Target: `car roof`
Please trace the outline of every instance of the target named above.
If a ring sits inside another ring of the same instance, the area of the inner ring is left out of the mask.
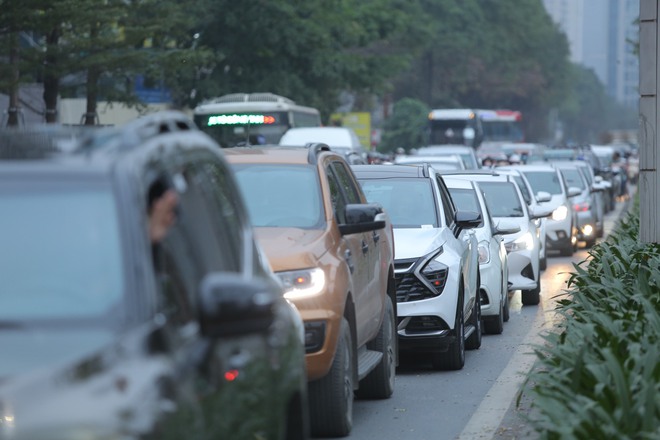
[[[424,165],[414,165],[402,164],[400,165],[356,165],[352,166],[354,173],[361,178],[371,178],[375,179],[382,178],[428,178],[428,175],[424,175]]]
[[[184,113],[173,111],[164,111],[142,117],[120,126],[105,127],[91,126],[67,126],[56,124],[34,124],[30,126],[0,130],[0,166],[4,169],[12,168],[24,170],[31,169],[37,172],[71,173],[76,172],[83,174],[107,172],[114,167],[118,161],[125,157],[144,158],[156,149],[161,148],[158,140],[166,138],[174,140],[181,137],[181,142],[171,142],[178,144],[178,148],[186,149],[193,145],[215,145],[209,136],[196,129],[192,121]]]
[[[501,169],[505,170],[516,169],[523,171],[551,171],[556,172],[556,169],[549,163],[544,163],[540,164],[524,164],[509,166],[502,166]],[[500,167],[496,167],[496,170],[500,168]]]
[[[317,162],[313,159],[310,163],[310,155],[315,154],[311,151],[309,146],[305,147],[267,146],[253,146],[226,148],[222,150],[228,162],[233,163],[249,163],[290,164],[309,165]],[[317,151],[317,155],[324,154],[331,154],[340,158],[345,156],[330,150],[323,144],[310,144],[324,147],[325,149],[321,151]]]
[[[451,188],[468,189],[474,189],[473,181],[466,179],[458,177],[450,176],[443,176],[443,180],[444,180],[446,185]]]

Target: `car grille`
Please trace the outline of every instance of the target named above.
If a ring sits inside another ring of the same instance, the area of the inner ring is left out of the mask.
[[[416,301],[436,297],[440,293],[431,291],[428,287],[417,278],[411,271],[407,273],[403,273],[395,274],[397,302],[405,302]],[[446,269],[438,272],[434,278],[440,281],[443,287],[446,282],[448,273]]]

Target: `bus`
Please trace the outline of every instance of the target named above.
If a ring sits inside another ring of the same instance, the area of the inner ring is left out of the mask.
[[[477,110],[469,109],[433,109],[428,116],[429,121],[428,130],[428,145],[442,145],[447,144],[471,146],[476,149],[481,143],[483,136],[483,131],[482,122],[478,115]]]
[[[277,145],[281,137],[291,127],[317,127],[322,125],[320,113],[317,109],[299,105],[289,98],[270,93],[235,93],[226,95],[203,102],[194,109],[193,114],[194,121],[199,128],[213,138],[221,147],[226,148],[242,145]]]
[[[483,131],[483,142],[487,143],[500,142],[507,142],[512,143],[525,142],[525,138],[522,123],[522,112],[513,110],[479,110],[478,113],[482,123]]]

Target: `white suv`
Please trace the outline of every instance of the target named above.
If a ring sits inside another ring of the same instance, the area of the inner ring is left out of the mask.
[[[381,165],[353,166],[354,172],[361,184],[368,201],[380,203],[388,213],[394,229],[396,286],[399,348],[401,352],[430,352],[434,369],[461,370],[465,361],[465,349],[475,349],[481,346],[481,314],[479,300],[479,287],[478,244],[472,229],[481,223],[481,214],[456,209],[443,179],[433,168],[426,165]]]

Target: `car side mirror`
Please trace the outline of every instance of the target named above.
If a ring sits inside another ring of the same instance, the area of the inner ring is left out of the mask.
[[[219,337],[235,335],[242,335],[266,331],[274,321],[275,313],[274,307],[278,297],[282,297],[282,293],[275,282],[268,283],[265,279],[246,279],[243,275],[236,273],[215,272],[206,275],[200,284],[199,290],[200,304],[200,326],[203,334],[210,337]]]
[[[463,229],[471,229],[479,226],[482,222],[482,218],[480,213],[472,211],[462,210],[457,210],[454,219],[458,227],[454,233],[455,236],[458,237]]]
[[[552,200],[552,195],[548,192],[543,191],[539,191],[536,195],[536,199],[538,203],[543,203],[548,202]]]
[[[342,235],[346,235],[377,230],[385,228],[386,224],[385,215],[379,216],[379,214],[383,214],[383,208],[378,204],[372,203],[370,204],[348,204],[345,208],[345,223],[339,225],[339,230]]]
[[[514,220],[506,219],[500,219],[494,227],[493,230],[493,235],[507,235],[516,233],[520,232],[520,226]]]
[[[579,188],[575,187],[569,187],[567,192],[569,198],[577,196],[581,194],[582,192]]]
[[[537,208],[531,208],[530,211],[530,218],[534,220],[537,219],[550,217],[552,214],[553,210],[549,210],[539,207],[535,207]]]

